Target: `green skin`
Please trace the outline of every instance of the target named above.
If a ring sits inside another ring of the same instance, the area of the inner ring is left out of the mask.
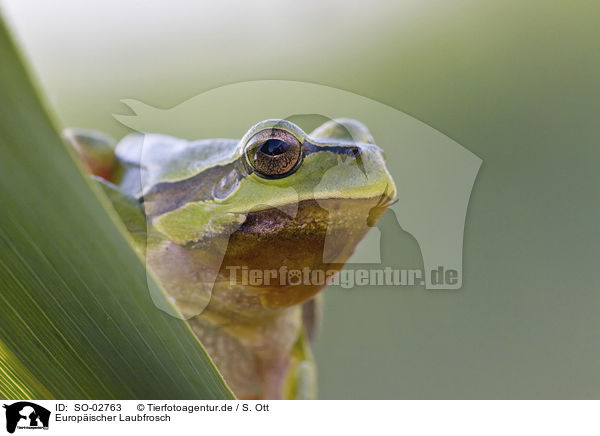
[[[280,281],[285,271],[270,280],[250,281],[240,273],[244,270],[309,270],[338,271],[352,254],[356,246],[395,197],[396,187],[385,165],[382,152],[365,126],[356,120],[340,119],[327,122],[308,135],[294,124],[284,120],[266,120],[252,127],[241,140],[216,139],[191,142],[158,134],[128,135],[115,146],[113,139],[99,133],[69,128],[63,136],[73,147],[90,173],[96,176],[124,222],[137,250],[146,260],[147,266],[173,300],[178,311],[185,317],[237,397],[251,399],[314,398],[316,394],[316,374],[309,344],[319,319],[320,305],[317,293],[328,284],[321,281]],[[283,140],[285,153],[273,157],[258,153],[268,140]]]

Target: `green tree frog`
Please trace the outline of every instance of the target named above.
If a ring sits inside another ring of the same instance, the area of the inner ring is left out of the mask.
[[[146,260],[148,269],[162,285],[203,345],[237,398],[252,399],[314,398],[316,394],[316,373],[310,346],[320,315],[319,291],[323,289],[351,256],[356,246],[395,198],[396,187],[386,167],[382,150],[376,145],[367,127],[353,119],[330,120],[309,134],[288,120],[274,119],[261,122],[251,127],[241,140],[219,139],[189,141],[159,134],[131,134],[118,143],[103,133],[79,129],[67,129],[63,134],[86,168],[100,183],[123,221],[137,250]]]

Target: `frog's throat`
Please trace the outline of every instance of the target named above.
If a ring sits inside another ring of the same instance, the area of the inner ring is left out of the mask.
[[[149,259],[151,266],[164,281],[173,283],[168,287],[179,307],[186,313],[198,314],[205,309],[211,313],[225,319],[262,318],[275,310],[297,305],[311,298],[329,283],[323,278],[333,278],[353,253],[355,248],[385,210],[388,203],[379,197],[366,199],[303,200],[299,203],[297,212],[293,217],[275,208],[247,212],[243,221],[233,232],[225,231],[208,234],[196,241],[183,244],[164,238],[155,246],[150,244],[148,253],[157,253]],[[175,290],[193,288],[195,292],[175,292]],[[258,273],[258,282],[251,277]],[[210,295],[208,306],[204,297]],[[304,279],[298,281],[299,272]],[[305,281],[305,273],[311,278]]]
[[[252,282],[241,275],[236,275],[233,286],[243,290],[245,305],[250,294],[256,297],[256,304],[269,309],[287,307],[304,302],[328,285],[323,279],[340,270],[353,253],[355,248],[385,210],[389,202],[375,197],[367,200],[363,199],[304,200],[298,204],[298,212],[293,218],[277,208],[265,209],[248,213],[246,220],[229,238],[227,250],[220,270],[220,278],[231,286],[231,271],[256,270],[262,279]],[[300,270],[304,279],[298,284],[296,277]],[[268,273],[271,277],[267,284],[265,278]],[[213,296],[219,299],[218,293]]]

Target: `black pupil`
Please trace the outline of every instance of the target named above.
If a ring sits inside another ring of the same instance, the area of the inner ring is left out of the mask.
[[[260,150],[263,153],[270,156],[275,156],[283,154],[289,149],[289,145],[285,141],[278,139],[269,139],[261,145]]]

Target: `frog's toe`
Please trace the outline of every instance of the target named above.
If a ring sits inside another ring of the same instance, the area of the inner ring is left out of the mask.
[[[117,161],[114,151],[117,142],[110,136],[100,132],[96,131],[78,128],[68,128],[62,131],[62,136],[66,143],[71,146],[88,172],[93,175],[97,176],[109,181],[117,165]]]

